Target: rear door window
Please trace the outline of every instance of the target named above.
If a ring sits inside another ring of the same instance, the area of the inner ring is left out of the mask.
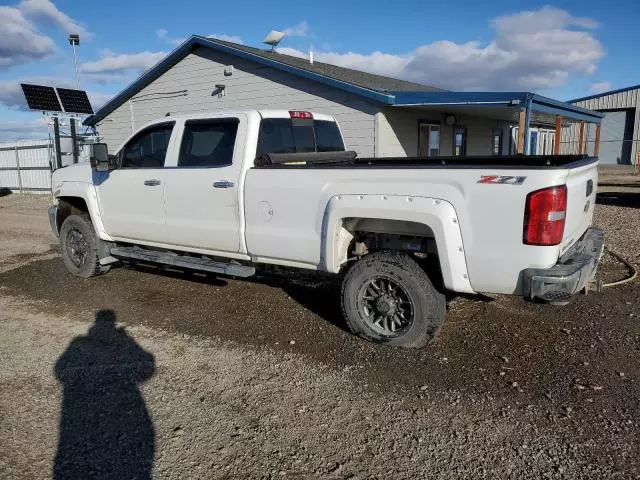
[[[344,151],[344,145],[338,128],[335,122],[303,119],[272,118],[274,119],[263,119],[261,122],[257,150],[257,155],[272,153],[294,153],[315,152]]]
[[[196,167],[207,168],[228,166],[232,164],[235,141],[239,123],[237,119],[188,120],[185,124],[178,162],[178,167]]]

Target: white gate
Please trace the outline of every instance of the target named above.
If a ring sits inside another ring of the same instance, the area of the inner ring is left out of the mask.
[[[0,143],[0,189],[7,189],[17,192],[47,193],[51,191],[51,170],[50,163],[53,156],[53,149],[49,140],[26,140],[16,142]]]

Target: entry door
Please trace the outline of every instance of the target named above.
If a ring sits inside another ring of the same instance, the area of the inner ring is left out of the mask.
[[[232,253],[240,252],[240,228],[239,181],[241,174],[242,160],[239,155],[234,155],[239,123],[237,118],[218,119],[193,120],[185,122],[178,160],[177,168],[171,169],[165,192],[165,203],[167,223],[167,239],[172,245]]]
[[[605,117],[602,122],[600,141],[599,158],[601,164],[631,164],[631,151],[630,146],[632,142],[625,135],[627,123],[627,111],[611,111],[605,113]],[[631,116],[629,120],[633,121]]]
[[[166,178],[164,164],[173,128],[173,123],[164,123],[144,130],[136,135],[126,144],[118,155],[119,167],[105,175],[97,184],[101,216],[108,235],[121,239],[154,242],[162,242],[165,231],[164,194]]]

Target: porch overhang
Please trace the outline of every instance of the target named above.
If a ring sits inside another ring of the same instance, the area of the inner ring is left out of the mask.
[[[590,110],[529,92],[391,92],[393,96],[392,107],[408,107],[447,111],[455,114],[456,112],[507,120],[517,121],[519,110],[527,109],[532,123],[554,125],[557,117],[572,122],[582,122],[599,124],[604,116],[602,113]]]
[[[604,114],[529,92],[460,92],[438,91],[436,92],[393,92],[393,101],[388,103],[397,108],[411,108],[435,110],[456,115],[469,115],[506,121],[518,126],[517,153],[529,155],[531,148],[529,138],[531,126],[555,126],[555,135],[554,154],[559,154],[563,127],[572,124],[579,124],[579,134],[577,144],[578,153],[582,154],[586,151],[585,138],[585,125],[589,123],[596,124],[596,139],[594,154],[598,155],[601,124]]]

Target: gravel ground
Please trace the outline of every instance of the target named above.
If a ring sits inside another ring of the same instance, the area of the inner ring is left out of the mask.
[[[450,302],[447,324],[438,340],[423,350],[404,350],[365,343],[344,331],[333,287],[291,282],[251,282],[178,274],[158,274],[122,268],[89,282],[69,277],[51,250],[53,239],[45,216],[46,198],[0,197],[0,246],[0,284],[0,443],[0,478],[300,478],[640,478],[639,454],[640,370],[640,288],[638,282],[580,297],[564,309],[530,304],[517,298],[475,299],[456,298]],[[609,247],[638,264],[638,249],[633,245],[640,225],[640,211],[626,195],[621,201],[609,195],[596,208],[596,223],[606,229]],[[625,274],[613,261],[606,260],[607,275]]]

